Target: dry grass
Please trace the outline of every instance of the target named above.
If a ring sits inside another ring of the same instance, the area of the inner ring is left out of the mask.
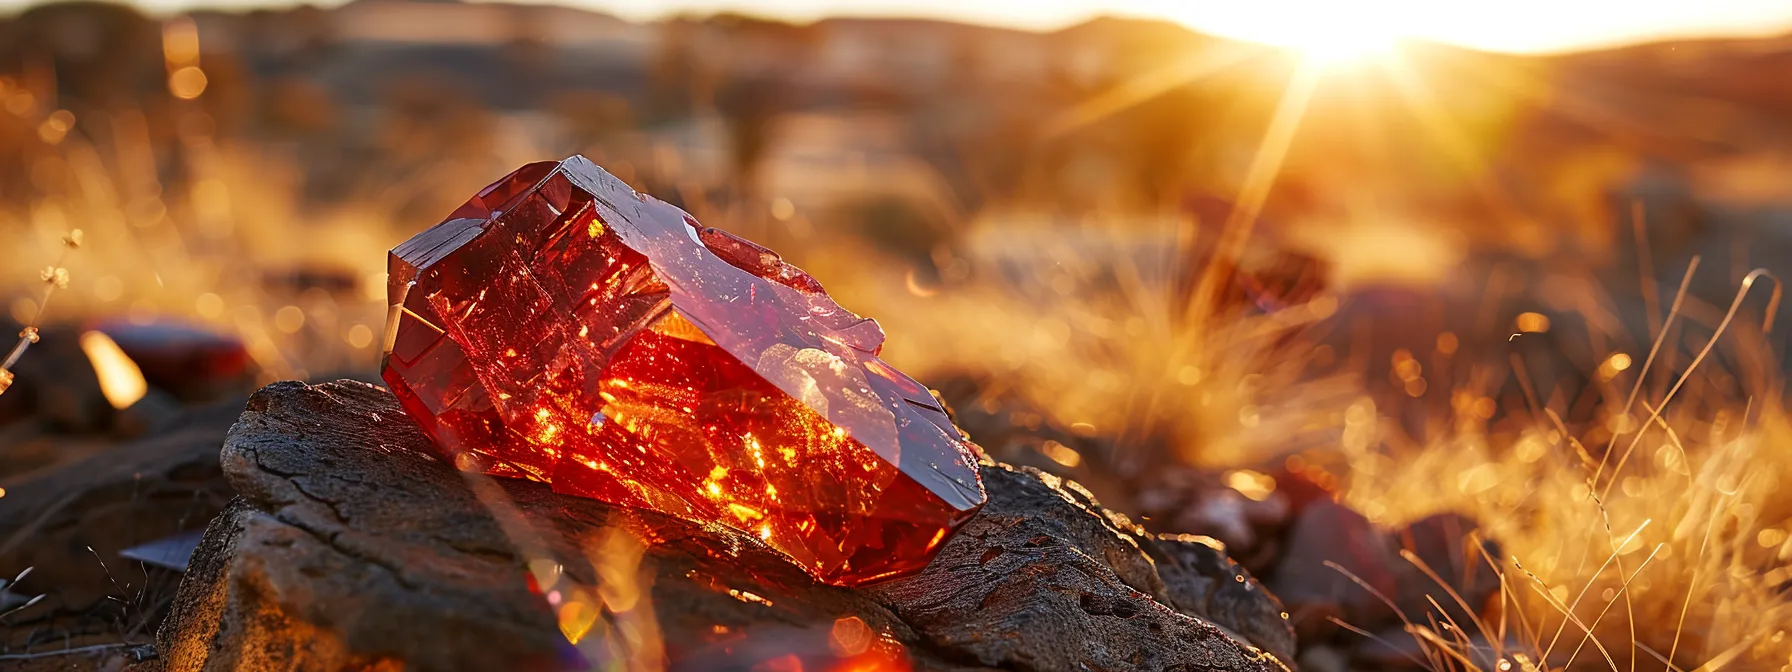
[[[1430,381],[1434,432],[1415,441],[1371,388],[1375,368],[1325,339],[1341,297],[1329,295],[1267,312],[1242,306],[1191,314],[1186,293],[1207,228],[1184,217],[1108,213],[1066,223],[1024,214],[991,212],[958,224],[959,242],[933,259],[945,280],[931,282],[848,234],[767,231],[790,257],[824,280],[845,304],[881,319],[890,335],[888,356],[921,379],[969,371],[1024,396],[1065,425],[1109,439],[1123,472],[1171,458],[1211,465],[1263,464],[1299,451],[1341,464],[1346,501],[1380,522],[1394,523],[1447,509],[1480,519],[1505,552],[1493,559],[1506,584],[1486,638],[1547,668],[1658,669],[1769,669],[1789,661],[1792,612],[1780,589],[1792,576],[1792,496],[1780,494],[1792,474],[1792,429],[1760,329],[1738,320],[1722,332],[1722,358],[1687,367],[1718,327],[1662,329],[1662,356],[1624,371],[1589,372],[1609,393],[1596,422],[1571,428],[1553,415],[1549,392],[1510,413],[1485,410],[1507,373]],[[69,228],[86,229],[89,245],[66,265],[73,279],[58,318],[181,316],[239,334],[268,379],[373,370],[382,305],[383,250],[426,222],[399,218],[400,206],[447,184],[472,188],[540,148],[438,171],[327,209],[303,202],[298,172],[274,150],[189,131],[181,138],[184,181],[163,185],[139,117],[85,120],[59,134],[43,131],[52,113],[37,109],[28,115],[0,115],[1,132],[41,138],[28,154],[36,198],[0,207],[0,230],[24,233],[0,252],[14,318],[30,323],[40,309],[38,268],[57,256]],[[1459,634],[1483,627],[1463,623],[1454,633],[1421,623],[1433,666],[1447,670],[1487,664]],[[361,284],[347,292],[270,285],[269,270],[326,268]],[[786,227],[721,209],[710,224]],[[665,154],[651,148],[630,162],[649,171]],[[81,130],[88,124],[109,126],[104,143]],[[1508,368],[1497,356],[1464,371]]]
[[[1170,246],[1139,244],[1139,239],[1174,240],[1175,225],[1007,229],[987,223],[976,230],[994,243],[967,246],[980,279],[945,291],[920,290],[891,273],[815,270],[874,308],[891,333],[890,355],[919,374],[980,371],[1049,412],[1064,425],[1082,424],[1119,446],[1113,458],[1155,460],[1173,456],[1208,465],[1265,464],[1296,452],[1340,467],[1346,502],[1382,524],[1399,524],[1441,511],[1458,511],[1481,521],[1504,553],[1483,559],[1498,569],[1504,587],[1486,623],[1411,624],[1434,669],[1752,670],[1787,664],[1792,608],[1783,595],[1792,556],[1792,498],[1781,493],[1792,467],[1788,418],[1758,308],[1771,293],[1770,320],[1779,290],[1771,278],[1751,275],[1727,312],[1680,296],[1645,346],[1586,373],[1598,398],[1591,420],[1566,426],[1561,391],[1526,389],[1526,397],[1494,403],[1504,382],[1525,380],[1522,363],[1482,352],[1482,361],[1456,363],[1462,380],[1432,379],[1432,396],[1404,401],[1425,404],[1427,437],[1404,436],[1401,403],[1378,409],[1371,366],[1337,366],[1321,337],[1336,306],[1330,296],[1271,313],[1185,316],[1173,297],[1177,275]],[[1005,264],[1033,269],[1014,279],[992,272]],[[1441,586],[1432,599],[1456,600]]]
[[[1477,517],[1504,547],[1506,557],[1486,559],[1501,571],[1501,616],[1486,626],[1505,635],[1488,638],[1556,668],[1667,669],[1769,669],[1786,664],[1790,652],[1785,632],[1792,615],[1783,593],[1792,551],[1786,530],[1792,502],[1780,491],[1789,469],[1787,415],[1780,399],[1778,370],[1759,328],[1733,319],[1757,276],[1751,274],[1724,317],[1685,344],[1667,340],[1681,314],[1679,298],[1649,356],[1628,380],[1608,366],[1594,375],[1607,389],[1601,420],[1575,432],[1554,411],[1535,405],[1492,430],[1484,418],[1458,404],[1445,438],[1418,446],[1378,438],[1395,432],[1376,418],[1361,418],[1372,441],[1345,446],[1351,468],[1348,502],[1384,521],[1408,520],[1437,510],[1457,510]],[[1462,661],[1439,653],[1440,668],[1456,669]],[[1710,354],[1724,349],[1731,355],[1728,370]],[[1458,389],[1469,400],[1489,391]],[[1776,286],[1766,314],[1771,317],[1779,292]],[[1447,637],[1433,651],[1456,648]]]

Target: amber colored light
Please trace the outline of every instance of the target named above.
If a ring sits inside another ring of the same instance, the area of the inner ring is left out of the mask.
[[[1436,348],[1438,352],[1448,355],[1456,352],[1460,344],[1457,336],[1451,332],[1441,332],[1436,338]]]
[[[1229,471],[1225,476],[1227,486],[1249,498],[1255,501],[1264,501],[1275,492],[1277,484],[1274,478],[1266,474],[1250,470],[1241,470]]]
[[[1048,440],[1039,445],[1039,451],[1048,458],[1066,468],[1074,468],[1080,465],[1082,461],[1082,455],[1075,450],[1053,440]]]
[[[98,331],[87,331],[80,336],[79,343],[90,362],[98,378],[102,394],[113,407],[120,409],[127,408],[147,395],[147,384],[139,367],[108,335]]]
[[[1534,312],[1524,312],[1517,317],[1515,323],[1518,331],[1522,333],[1540,333],[1547,332],[1550,327],[1550,321],[1547,316]]]
[[[362,349],[367,347],[372,344],[373,338],[373,332],[367,325],[358,324],[351,327],[346,334],[345,339],[351,347],[358,349]]]
[[[74,115],[66,110],[57,110],[41,123],[38,128],[39,138],[47,144],[54,145],[60,143],[74,127],[75,121]]]
[[[829,645],[835,653],[845,656],[855,656],[863,653],[868,649],[875,638],[875,634],[863,620],[855,616],[848,616],[836,620],[831,630]]]
[[[557,491],[735,528],[775,549],[824,582],[853,585],[920,570],[949,533],[985,501],[973,452],[927,389],[877,358],[885,335],[875,322],[840,308],[814,279],[763,247],[699,223],[677,208],[640,194],[580,156],[565,161],[530,164],[489,186],[442,222],[392,250],[388,270],[389,313],[382,376],[444,454],[463,468],[548,482]]]
[[[593,602],[584,589],[571,589],[556,610],[557,621],[562,632],[569,643],[578,644],[590,631],[601,615],[601,608]]]
[[[1609,358],[1606,363],[1613,371],[1623,371],[1628,369],[1632,363],[1631,357],[1625,353],[1616,353]]]
[[[305,320],[305,312],[297,306],[288,305],[277,310],[274,315],[273,323],[278,330],[284,333],[294,333],[303,327]]]
[[[867,639],[862,650],[854,654],[847,655],[824,668],[828,672],[908,672],[913,669],[902,646],[885,637],[874,635],[867,626],[863,634]],[[839,637],[841,621],[836,621],[834,638]],[[835,649],[835,654],[840,654],[839,645],[831,641],[830,646]]]
[[[170,92],[178,98],[190,100],[197,98],[204,92],[208,84],[208,80],[204,72],[197,66],[185,66],[175,70],[169,75],[168,84]]]
[[[201,44],[196,23],[189,17],[176,17],[165,22],[163,26],[163,49],[166,63],[175,67],[191,64],[199,59]]]

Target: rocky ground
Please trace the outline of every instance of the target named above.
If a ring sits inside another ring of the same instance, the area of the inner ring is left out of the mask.
[[[1332,566],[1341,567],[1392,599],[1408,618],[1466,621],[1498,586],[1465,544],[1473,521],[1443,515],[1400,530],[1380,530],[1298,473],[1279,473],[1274,491],[1247,498],[1212,474],[1171,467],[1130,479],[1043,459],[1042,442],[1060,440],[1098,456],[1087,440],[1005,412],[967,411],[958,420],[999,459],[981,467],[991,501],[919,575],[855,591],[821,585],[733,531],[553,494],[539,484],[468,477],[440,461],[384,388],[342,380],[315,386],[287,382],[212,403],[167,404],[146,420],[100,408],[84,428],[46,423],[42,393],[5,432],[4,454],[29,457],[0,474],[0,575],[30,574],[0,586],[0,668],[137,670],[384,669],[438,670],[555,669],[583,664],[660,663],[673,670],[881,669],[901,661],[922,670],[1341,670],[1410,667],[1422,656],[1390,607]],[[1404,548],[1432,568],[1470,605],[1463,609],[1398,554]],[[1382,636],[1383,644],[1339,626],[1339,621]],[[1065,475],[1088,481],[1114,508]]]
[[[165,669],[350,669],[402,662],[406,669],[553,669],[570,659],[612,657],[633,647],[619,628],[603,643],[585,637],[576,648],[567,645],[565,606],[584,591],[607,597],[594,607],[606,622],[622,620],[642,603],[614,597],[613,581],[647,586],[660,644],[672,669],[749,669],[793,654],[823,668],[882,645],[901,650],[917,669],[1280,670],[1275,659],[1243,643],[1291,657],[1293,640],[1278,603],[1214,548],[1191,539],[1153,537],[1096,504],[1076,486],[1033,470],[991,464],[983,469],[991,501],[919,575],[856,591],[820,585],[747,538],[727,530],[553,494],[540,484],[467,478],[432,455],[426,440],[382,388],[346,381],[321,385],[277,384],[255,394],[223,446],[223,471],[240,496],[209,528],[157,643]],[[613,528],[647,541],[640,577],[606,576],[605,559],[586,551]],[[840,622],[861,623],[870,640],[858,651],[841,651]]]

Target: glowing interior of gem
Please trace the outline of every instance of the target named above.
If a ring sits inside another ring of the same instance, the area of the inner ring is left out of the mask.
[[[914,571],[925,565],[946,536],[985,501],[972,452],[927,389],[877,358],[884,336],[875,322],[842,309],[811,277],[761,246],[700,224],[677,208],[638,193],[581,156],[527,165],[482,191],[444,221],[396,247],[389,256],[389,314],[382,376],[441,450],[463,468],[548,482],[557,491],[733,527],[758,537],[821,580],[849,586]]]

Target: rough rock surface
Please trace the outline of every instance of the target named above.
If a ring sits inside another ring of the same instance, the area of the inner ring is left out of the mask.
[[[1145,547],[1158,566],[1166,582],[1168,602],[1185,613],[1204,617],[1236,633],[1244,639],[1286,661],[1294,660],[1296,643],[1293,631],[1281,602],[1254,580],[1246,569],[1227,555],[1224,544],[1205,536],[1162,534],[1155,537]]]
[[[1104,510],[1078,485],[1032,469],[992,465],[981,470],[991,501],[945,545],[927,571],[873,589],[906,622],[917,628],[928,646],[949,650],[980,665],[1024,669],[1234,669],[1229,648],[1213,646],[1226,639],[1205,620],[1208,602],[1198,596],[1218,592],[1202,586],[1211,580],[1118,514]],[[1272,597],[1256,586],[1266,611],[1244,630],[1281,631],[1258,645],[1273,653],[1293,655],[1293,636]],[[1152,549],[1170,562],[1156,563],[1144,549]],[[1186,600],[1176,601],[1171,584],[1182,590]]]
[[[1337,618],[1359,627],[1387,622],[1394,614],[1378,597],[1355,583],[1352,575],[1386,596],[1396,591],[1396,564],[1401,562],[1384,534],[1359,513],[1333,501],[1321,500],[1306,507],[1296,518],[1288,537],[1287,548],[1270,581],[1276,595],[1286,602],[1303,639],[1316,638],[1336,630],[1328,619]]]
[[[5,495],[0,500],[0,576],[11,578],[29,566],[34,571],[17,586],[18,595],[46,595],[37,605],[10,615],[0,633],[0,644],[17,651],[31,645],[36,650],[132,640],[157,618],[179,579],[167,570],[145,569],[119,558],[118,551],[176,533],[201,529],[233,496],[220,468],[217,447],[242,408],[239,401],[187,409],[154,433],[129,442],[91,450],[85,455],[0,479]],[[0,463],[13,456],[16,443],[0,454]],[[72,438],[65,440],[71,453],[80,448]]]
[[[664,655],[669,669],[819,669],[889,648],[921,670],[1280,670],[1282,664],[1190,613],[1214,610],[1240,634],[1287,632],[1283,620],[1262,621],[1263,607],[1200,583],[1214,573],[1197,562],[1154,562],[1145,547],[1166,559],[1183,557],[1173,543],[1139,536],[1123,518],[1106,513],[1073,484],[996,464],[982,468],[991,500],[920,575],[857,591],[818,584],[756,543],[728,530],[553,494],[540,484],[469,477],[430,455],[426,440],[383,389],[350,381],[313,386],[279,383],[256,393],[222,450],[224,469],[241,498],[211,525],[157,643],[167,670],[330,669],[483,670],[556,669],[571,661]],[[620,529],[645,544],[638,568],[608,543]],[[573,605],[584,591],[600,597],[601,617],[580,617]],[[1271,636],[1264,647],[1280,649],[1285,640]],[[576,650],[562,627],[580,635]]]

